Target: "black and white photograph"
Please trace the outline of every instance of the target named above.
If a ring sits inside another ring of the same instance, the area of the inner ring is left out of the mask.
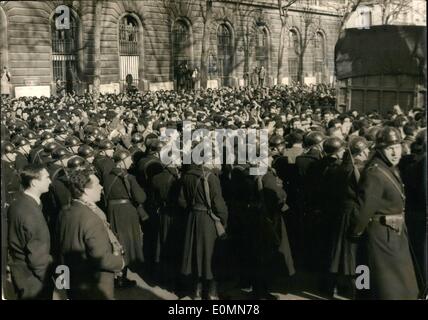
[[[263,314],[262,300],[368,300],[427,300],[427,170],[426,91],[427,87],[426,0],[42,0],[36,1],[0,1],[1,151],[1,257],[2,300],[169,300],[166,315],[191,315],[195,317],[243,314],[257,316]],[[212,309],[204,310],[195,300],[217,300]]]

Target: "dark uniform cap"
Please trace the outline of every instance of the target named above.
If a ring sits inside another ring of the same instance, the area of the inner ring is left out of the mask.
[[[67,161],[67,167],[70,168],[77,168],[85,165],[85,159],[79,156],[75,156],[73,157]]]
[[[354,138],[349,142],[349,148],[351,152],[352,155],[356,155],[360,153],[366,149],[366,148],[370,147],[370,143],[363,137],[360,137],[358,136]]]
[[[2,141],[1,146],[1,151],[2,155],[7,153],[11,153],[14,152],[15,148],[13,144],[10,142],[8,142]]]
[[[24,145],[29,145],[30,143],[26,138],[22,137],[17,137],[14,141],[15,146],[17,147],[26,146]]]
[[[305,136],[303,142],[304,140],[304,145],[306,148],[311,147],[320,143],[325,139],[325,137],[323,133],[319,131],[312,131]]]
[[[52,153],[52,158],[56,160],[60,160],[68,156],[70,156],[72,155],[66,148],[62,147],[57,147]]]
[[[58,143],[54,142],[50,142],[45,145],[43,149],[45,153],[49,155],[52,154],[53,150],[54,150],[58,147],[59,147]]]
[[[114,144],[109,140],[106,139],[101,141],[100,142],[98,145],[99,149],[102,150],[107,150],[112,149],[114,148]]]
[[[83,145],[78,148],[78,155],[84,158],[88,158],[92,156],[94,156],[94,152],[93,148],[87,145]]]
[[[389,128],[388,126],[383,128],[377,133],[376,138],[376,147],[379,148],[384,148],[393,145],[402,143],[401,142],[401,137],[400,133],[396,128],[390,127]]]
[[[131,155],[129,151],[124,149],[119,149],[115,151],[113,155],[113,160],[116,162],[120,161],[125,159]]]
[[[341,150],[344,146],[344,144],[343,140],[337,137],[329,137],[324,141],[323,145],[323,149],[326,154],[331,155],[335,154],[336,153]]]
[[[65,145],[68,147],[71,147],[80,145],[82,144],[79,138],[78,138],[74,136],[70,136],[72,137],[68,137],[65,141]]]

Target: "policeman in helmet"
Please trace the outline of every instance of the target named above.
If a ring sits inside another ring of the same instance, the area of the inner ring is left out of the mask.
[[[105,197],[107,205],[107,217],[111,224],[112,230],[118,235],[125,252],[125,259],[126,267],[123,272],[123,276],[117,279],[116,285],[120,287],[126,287],[135,286],[137,282],[127,279],[127,267],[141,267],[141,263],[144,262],[140,221],[147,219],[143,206],[146,199],[146,195],[144,191],[137,182],[134,176],[130,175],[127,171],[132,164],[132,160],[129,151],[122,149],[117,149],[112,157],[115,162],[115,166],[105,178],[104,185]]]
[[[399,172],[396,167],[400,160],[402,153],[401,136],[399,131],[395,128],[387,126],[379,131],[376,136],[376,152],[366,167],[362,174],[359,186],[358,198],[359,210],[354,219],[350,232],[350,236],[355,239],[366,233],[364,244],[367,250],[368,258],[368,266],[371,272],[371,284],[370,288],[371,298],[376,299],[398,300],[413,299],[418,298],[418,289],[413,261],[410,252],[406,226],[404,220],[405,196],[404,189]]]
[[[78,149],[78,155],[83,158],[89,163],[92,164],[94,160],[95,156],[95,152],[93,148],[88,145],[81,145]]]

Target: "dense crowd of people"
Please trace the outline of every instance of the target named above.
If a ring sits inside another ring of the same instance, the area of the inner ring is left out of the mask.
[[[70,270],[71,282],[67,294],[69,299],[114,299],[114,287],[128,287],[136,284],[127,277],[128,269],[140,274],[144,280],[183,295],[189,294],[195,299],[219,299],[218,283],[233,282],[237,288],[251,287],[255,299],[275,299],[269,287],[276,278],[292,278],[297,271],[312,272],[317,276],[320,291],[331,297],[338,291],[351,298],[400,299],[416,299],[424,287],[426,276],[425,210],[426,206],[426,130],[425,109],[413,108],[404,113],[398,105],[383,113],[361,114],[355,110],[339,113],[335,108],[334,87],[320,86],[284,86],[230,89],[144,92],[94,97],[90,94],[81,96],[1,98],[2,209],[7,213],[7,263],[18,299],[52,299],[54,267],[65,264]],[[168,128],[183,132],[183,121],[191,121],[193,129],[268,129],[269,169],[262,175],[251,175],[249,170],[257,164],[250,161],[220,165],[161,161],[160,153],[165,144],[162,135]],[[359,290],[355,283],[357,265],[367,265],[370,269],[370,290]]]

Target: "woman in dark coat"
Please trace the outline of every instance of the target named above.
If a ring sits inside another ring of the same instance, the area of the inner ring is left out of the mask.
[[[57,235],[60,258],[61,263],[69,267],[70,271],[70,289],[67,296],[71,299],[114,299],[114,274],[120,272],[124,266],[123,252],[122,247],[107,223],[104,212],[95,204],[100,200],[102,188],[97,177],[90,171],[86,169],[82,171],[76,170],[69,173],[69,186],[74,199],[69,207],[60,213],[58,221]]]
[[[358,211],[351,230],[351,237],[358,238],[365,230],[367,238],[365,242],[368,258],[368,265],[370,272],[370,291],[373,299],[397,300],[414,299],[418,298],[418,290],[413,262],[410,252],[406,225],[404,219],[405,198],[403,185],[397,166],[401,157],[402,150],[400,134],[396,128],[386,127],[378,132],[376,140],[376,152],[364,170],[359,184]]]
[[[191,165],[182,178],[182,183],[179,200],[179,205],[187,210],[189,214],[187,221],[184,246],[183,259],[181,271],[185,276],[192,275],[195,280],[195,286],[194,299],[202,299],[203,281],[208,283],[208,299],[218,299],[214,273],[213,272],[213,256],[218,236],[214,220],[209,214],[207,208],[207,203],[203,185],[203,175],[208,181],[212,213],[219,218],[223,226],[227,224],[228,212],[221,190],[219,178],[207,168],[202,167],[202,165]]]
[[[105,178],[104,185],[105,198],[107,202],[107,216],[113,230],[117,235],[124,248],[126,266],[138,269],[144,261],[143,254],[142,232],[140,222],[145,219],[142,205],[146,199],[146,195],[144,191],[139,185],[134,176],[128,174],[127,169],[132,165],[132,159],[130,153],[126,150],[117,150],[113,157],[116,165]],[[123,273],[123,277],[119,279],[119,286],[134,286],[136,282],[126,279],[126,267]]]

